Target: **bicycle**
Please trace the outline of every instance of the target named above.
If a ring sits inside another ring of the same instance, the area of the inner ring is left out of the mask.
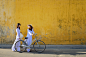
[[[42,37],[37,37],[37,34],[36,33],[34,34],[35,38],[29,46],[27,45],[26,41],[22,40],[22,39],[16,42],[15,45],[15,47],[17,43],[21,43],[19,44],[21,45],[17,46],[18,47],[20,47],[20,52],[24,52],[26,49],[30,49],[31,44],[34,42],[33,46],[35,51],[39,53],[41,53],[45,51],[46,47],[45,43],[42,41],[41,42]],[[26,40],[29,38],[25,37]],[[16,46],[15,49],[17,51]],[[40,39],[37,39],[38,38]]]

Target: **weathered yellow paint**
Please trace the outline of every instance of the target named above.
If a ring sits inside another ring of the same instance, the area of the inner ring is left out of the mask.
[[[32,24],[34,27],[34,31],[39,35],[44,36],[42,35],[47,34],[46,37],[48,38],[43,38],[42,40],[47,44],[74,44],[72,45],[80,44],[78,45],[86,44],[86,0],[8,0],[8,2],[9,4],[3,4],[7,6],[3,6],[6,7],[5,11],[0,11],[2,12],[1,15],[2,15],[1,17],[2,21],[4,17],[5,19],[5,15],[9,16],[8,20],[12,20],[11,23],[9,23],[9,21],[5,24],[5,26],[8,26],[11,30],[15,30],[9,26],[12,26],[9,24],[15,24],[13,25],[15,26],[19,21],[22,25],[21,26],[21,31],[25,37],[27,33],[27,26],[28,24]],[[4,0],[3,2],[5,1],[7,3],[7,0]],[[6,13],[11,13],[11,15],[9,14]],[[0,9],[0,10],[4,10],[2,9]],[[10,11],[9,9],[10,6]],[[12,32],[11,34],[13,35]],[[13,21],[14,21],[13,23],[12,21]],[[10,37],[9,35],[8,37]],[[13,39],[12,37],[11,39]]]
[[[0,44],[12,44],[15,38],[15,20],[14,22],[15,16],[14,18],[15,12],[15,1],[13,0],[0,0]]]

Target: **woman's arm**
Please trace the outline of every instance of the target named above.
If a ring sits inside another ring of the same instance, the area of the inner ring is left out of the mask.
[[[17,27],[17,33],[19,39],[20,37],[20,32],[18,28]]]
[[[28,33],[31,35],[33,35],[31,32],[30,33],[28,29]]]
[[[34,35],[32,33],[28,32],[30,35]]]
[[[32,31],[34,35],[34,30],[32,30]]]

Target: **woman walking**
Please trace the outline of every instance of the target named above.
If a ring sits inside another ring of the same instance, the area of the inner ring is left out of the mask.
[[[19,48],[20,43],[18,42],[16,45],[16,46],[15,45],[16,42],[20,40],[20,28],[21,24],[19,23],[18,22],[16,30],[17,34],[16,38],[13,45],[12,46],[12,51],[15,51],[15,47],[18,49],[16,50],[19,51],[20,51],[20,46]]]
[[[28,45],[31,45],[32,39],[32,35],[34,34],[33,27],[32,25],[28,25],[28,27],[27,32],[28,30],[27,37],[28,37],[27,42]],[[27,52],[30,52],[30,49],[27,49]]]

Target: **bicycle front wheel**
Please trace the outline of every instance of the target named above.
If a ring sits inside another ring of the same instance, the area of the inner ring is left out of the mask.
[[[46,48],[46,46],[44,42],[40,40],[36,41],[33,45],[35,51],[39,53],[43,52]]]
[[[15,50],[17,51],[21,51],[22,52],[26,50],[26,46],[25,48],[26,44],[23,40],[20,40],[16,42],[15,45]]]

